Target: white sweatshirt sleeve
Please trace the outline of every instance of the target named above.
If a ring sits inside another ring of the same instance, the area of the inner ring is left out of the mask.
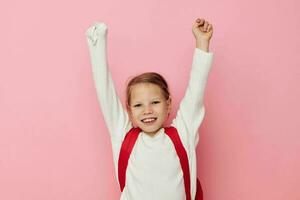
[[[89,50],[93,76],[94,81],[96,89],[98,99],[104,118],[106,124],[111,136],[113,140],[121,141],[124,137],[127,130],[130,128],[131,124],[127,112],[123,107],[121,102],[117,95],[111,75],[111,74],[108,68],[107,55],[107,32],[108,28],[106,24],[102,22],[94,22],[94,24],[87,29],[86,33],[85,33]]]
[[[206,84],[213,59],[213,53],[204,51],[198,48],[195,48],[194,52],[192,65],[189,82],[184,96],[180,103],[180,105],[175,118],[172,123],[173,124],[178,127],[183,127],[179,132],[181,138],[186,145],[193,143],[193,147],[196,147],[199,139],[198,129],[204,117],[205,112],[204,103],[204,95]]]

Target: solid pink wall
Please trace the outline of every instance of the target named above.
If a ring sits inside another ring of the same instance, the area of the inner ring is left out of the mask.
[[[214,31],[210,49],[216,55],[209,78],[205,95],[206,115],[200,129],[200,140],[198,148],[198,167],[204,190],[205,200],[299,200],[300,169],[300,160],[297,154],[300,150],[299,120],[300,48],[300,15],[298,11],[299,1],[293,0],[261,1],[240,1],[236,0],[224,1],[136,1],[38,1],[30,0],[25,2],[7,1],[1,12],[0,113],[0,199],[11,200],[80,200],[119,199],[119,188],[114,172],[110,140],[97,99],[91,72],[91,67],[84,32],[95,21],[107,22],[108,28],[108,58],[111,72],[120,97],[124,103],[125,82],[131,76],[144,71],[156,71],[162,73],[169,82],[173,99],[173,118],[186,88],[190,70],[195,43],[191,30],[192,24],[197,17],[202,17],[213,23]]]

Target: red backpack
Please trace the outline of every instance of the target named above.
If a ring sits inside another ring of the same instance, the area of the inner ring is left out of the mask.
[[[124,185],[125,187],[126,175],[126,171],[128,163],[128,161],[134,145],[141,130],[138,126],[137,128],[133,128],[129,130],[125,136],[124,140],[121,147],[119,156],[118,165],[118,177],[121,191],[123,191]],[[166,134],[168,135],[173,143],[180,161],[181,166],[183,173],[185,190],[186,196],[186,200],[192,200],[191,198],[190,183],[190,175],[188,159],[187,154],[182,144],[176,128],[172,126],[168,127],[165,127]],[[197,188],[196,193],[195,200],[203,200],[203,194],[200,182],[198,178],[197,179]]]

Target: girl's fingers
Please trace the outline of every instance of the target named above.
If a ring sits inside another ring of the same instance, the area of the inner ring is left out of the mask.
[[[196,22],[198,27],[200,26],[203,27],[204,30],[207,31],[208,31],[209,22],[204,20],[204,19],[197,18]]]
[[[208,31],[209,33],[212,29],[212,25],[210,24],[209,24]]]
[[[204,30],[207,31],[208,29],[209,22],[208,24],[207,20],[204,24]]]
[[[203,25],[205,21],[204,19],[197,18],[199,19],[196,20],[198,26],[199,25]]]
[[[212,30],[212,26],[209,22],[202,18],[197,18],[196,21],[195,25],[202,31],[206,32],[210,32]]]
[[[210,30],[211,24],[208,24],[206,30],[208,33]]]

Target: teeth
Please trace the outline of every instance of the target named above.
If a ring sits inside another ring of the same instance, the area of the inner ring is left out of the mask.
[[[151,122],[155,120],[155,118],[151,118],[142,120],[144,122]]]

